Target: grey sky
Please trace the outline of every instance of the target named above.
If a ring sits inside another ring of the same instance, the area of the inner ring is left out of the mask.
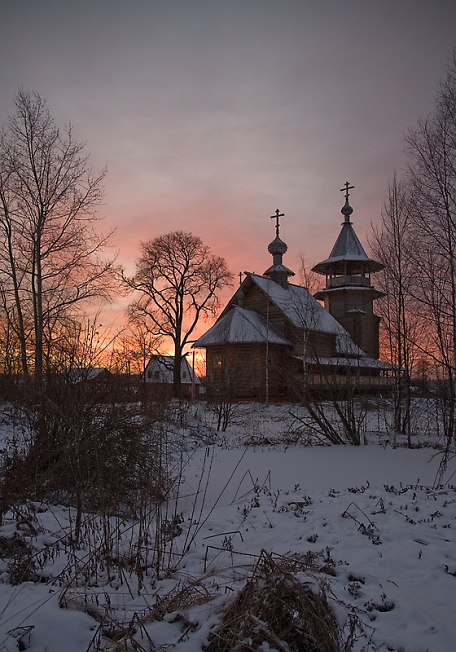
[[[123,0],[60,1],[44,0],[3,0],[0,51],[0,114],[3,124],[13,109],[13,96],[19,87],[37,90],[48,102],[49,109],[59,125],[71,121],[77,138],[85,142],[95,169],[107,165],[106,202],[101,212],[106,215],[106,229],[114,225],[121,261],[132,269],[139,242],[176,228],[194,231],[218,254],[225,256],[233,272],[247,269],[261,273],[270,265],[267,244],[275,237],[271,216],[278,206],[285,214],[282,233],[290,248],[284,263],[297,270],[297,254],[304,252],[312,264],[328,255],[339,230],[343,197],[339,190],[347,179],[355,186],[351,196],[354,227],[365,245],[370,222],[377,220],[394,168],[400,169],[403,149],[402,133],[432,108],[435,90],[456,39],[456,2],[447,0],[314,0]]]

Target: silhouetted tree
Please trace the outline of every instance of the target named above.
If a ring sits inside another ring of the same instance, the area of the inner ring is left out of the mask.
[[[223,258],[214,256],[200,238],[183,231],[174,231],[141,244],[141,256],[138,262],[135,276],[130,279],[125,279],[130,288],[140,292],[140,298],[130,305],[130,314],[146,319],[152,332],[171,340],[174,352],[173,388],[175,396],[180,396],[181,387],[180,370],[183,350],[201,317],[214,314],[219,306],[218,291],[232,282],[232,277]]]
[[[440,475],[442,479],[450,452],[456,441],[456,54],[455,50],[437,92],[434,110],[426,117],[421,119],[406,133],[408,170],[403,182],[394,178],[384,207],[381,226],[374,231],[373,248],[377,256],[386,265],[381,277],[387,297],[380,303],[384,309],[384,322],[387,329],[390,353],[400,372],[396,422],[397,429],[410,434],[410,412],[409,382],[414,364],[419,363],[422,369],[432,368],[434,394],[441,407],[440,419],[444,429],[446,442]]]
[[[421,307],[424,318],[432,323],[434,337],[428,353],[433,359],[445,390],[447,453],[455,442],[456,426],[456,54],[455,50],[444,78],[439,85],[434,110],[425,118],[419,120],[417,126],[407,132],[406,139],[408,144],[409,176],[412,189],[410,195],[410,210],[413,216],[414,242],[413,255],[416,273],[415,296]]]
[[[9,119],[8,129],[2,133],[0,143],[0,296],[4,314],[15,333],[20,346],[23,373],[28,374],[30,350],[36,377],[40,378],[44,368],[45,351],[51,349],[53,329],[58,327],[61,318],[70,308],[73,312],[88,298],[109,296],[112,286],[112,261],[101,260],[100,255],[110,236],[100,236],[95,229],[95,210],[102,198],[102,182],[106,171],[94,175],[88,165],[88,157],[84,153],[84,145],[74,140],[71,126],[66,127],[62,133],[57,127],[40,95],[20,90],[15,97],[16,112]]]

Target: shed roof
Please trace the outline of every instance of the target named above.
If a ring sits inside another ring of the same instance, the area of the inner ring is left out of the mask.
[[[108,369],[104,368],[87,367],[83,368],[73,368],[69,370],[68,374],[68,378],[70,382],[74,383],[78,383],[84,381],[90,381],[99,378],[106,377],[111,375]]]
[[[149,382],[173,384],[174,356],[154,355],[150,358],[145,370],[146,376],[146,381]],[[196,374],[195,375],[185,355],[181,360],[181,384],[187,384],[192,382],[192,376],[194,376],[194,384],[200,384],[200,380]],[[157,375],[151,378],[148,377],[148,372],[155,372]]]

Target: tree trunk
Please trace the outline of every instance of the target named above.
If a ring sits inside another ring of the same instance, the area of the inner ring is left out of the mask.
[[[174,398],[181,398],[181,370],[182,352],[182,348],[180,344],[176,340],[175,347],[174,359],[173,372],[173,394]]]

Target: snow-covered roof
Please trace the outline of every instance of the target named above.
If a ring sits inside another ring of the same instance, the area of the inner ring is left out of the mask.
[[[295,327],[333,334],[336,336],[336,350],[338,355],[365,356],[364,352],[354,343],[350,335],[342,326],[304,287],[290,284],[284,287],[274,281],[263,276],[248,272],[243,287],[249,279],[261,289]],[[242,343],[265,342],[287,345],[292,345],[282,334],[255,311],[229,303],[216,323],[192,345],[197,348],[230,343]]]
[[[373,272],[383,269],[382,264],[368,257],[354,230],[351,222],[347,221],[342,224],[342,228],[330,254],[328,258],[313,267],[313,271],[318,273],[325,274],[328,267],[335,267],[339,263],[347,262],[356,263],[360,263],[366,270],[368,269]]]
[[[338,354],[351,356],[354,357],[366,357],[364,351],[359,347],[355,343],[348,332],[343,329],[345,333],[338,333],[336,337],[336,350]]]
[[[195,342],[194,346],[198,348],[202,347],[232,343],[263,343],[267,341],[271,344],[292,345],[276,328],[255,311],[238,306],[234,306],[225,314],[203,335]]]
[[[330,357],[320,357],[318,358],[310,356],[302,357],[304,356],[293,356],[298,359],[303,360],[310,364],[316,364],[324,366],[338,366],[345,367],[349,366],[355,368],[357,367],[382,370],[393,370],[394,368],[391,364],[372,358],[370,358],[364,355],[358,358]]]
[[[172,384],[173,382],[174,356],[156,355],[152,356],[147,365],[145,371],[145,376],[146,382]],[[194,376],[194,384],[200,384],[200,380],[196,374],[193,374],[193,371],[186,357],[182,357],[181,362],[181,383],[187,384],[192,382],[192,376]]]
[[[336,349],[339,354],[364,355],[363,351],[356,346],[348,332],[342,326],[304,287],[292,284],[288,284],[286,288],[269,279],[249,272],[248,277],[260,288],[291,322],[294,326],[336,335]]]
[[[294,272],[284,265],[282,264],[273,264],[272,266],[267,269],[264,273],[264,275],[271,275],[275,273],[283,273],[287,275],[288,276],[295,276]]]
[[[96,368],[89,367],[85,368],[74,368],[69,370],[68,377],[71,383],[75,383],[92,380],[103,375],[108,375],[111,373],[105,368]]]

